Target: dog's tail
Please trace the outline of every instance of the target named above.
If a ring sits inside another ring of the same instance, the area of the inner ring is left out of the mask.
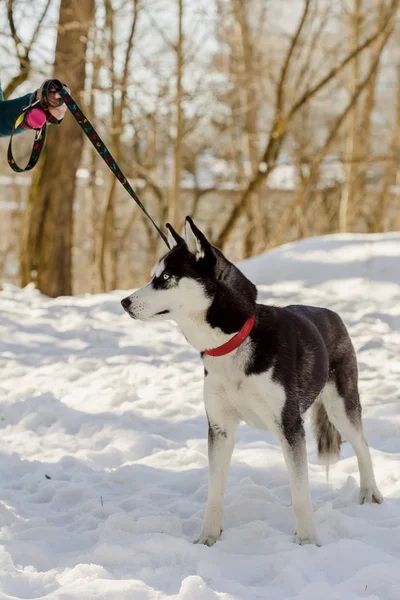
[[[315,401],[313,408],[312,418],[313,422],[313,428],[317,443],[319,463],[326,466],[326,472],[328,478],[329,466],[338,461],[340,457],[340,449],[342,441],[340,434],[330,421],[325,408],[320,398]]]

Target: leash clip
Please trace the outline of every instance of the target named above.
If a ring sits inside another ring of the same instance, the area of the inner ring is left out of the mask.
[[[33,101],[35,102],[30,103],[22,108],[22,112],[26,112],[39,105],[40,103],[40,101],[38,100]]]

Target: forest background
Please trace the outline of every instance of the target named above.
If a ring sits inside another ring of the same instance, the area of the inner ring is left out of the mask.
[[[56,77],[67,83],[72,93],[103,138],[154,219],[164,227],[166,220],[181,228],[185,214],[190,214],[212,240],[236,261],[299,238],[339,232],[379,232],[400,230],[400,87],[399,0],[35,0],[1,0],[0,9],[1,82],[6,99],[34,90],[47,77]],[[60,127],[51,126],[42,161],[31,174],[16,175],[7,166],[5,138],[0,144],[0,280],[24,286],[32,282],[44,293],[53,296],[136,287],[148,280],[150,268],[165,249],[155,230],[91,147],[69,113]],[[19,162],[26,160],[32,143],[31,132],[15,137],[15,153]]]

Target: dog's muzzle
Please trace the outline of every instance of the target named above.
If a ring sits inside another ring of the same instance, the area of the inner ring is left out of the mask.
[[[127,297],[121,300],[121,305],[131,318],[135,319],[144,320],[148,320],[158,316],[166,315],[170,313],[170,309],[165,309],[157,312],[153,314],[146,314],[148,310],[143,311],[144,306],[143,303],[138,303],[136,298],[134,296],[134,302],[132,302],[131,297]]]
[[[122,300],[121,299],[121,304],[124,310],[132,317],[133,317],[133,315],[130,310],[131,304],[132,306],[131,299],[128,297],[127,297]]]

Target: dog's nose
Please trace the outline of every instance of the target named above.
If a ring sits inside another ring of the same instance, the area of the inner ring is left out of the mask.
[[[121,301],[121,303],[122,307],[126,310],[130,306],[131,302],[129,298],[129,297],[125,298]]]

